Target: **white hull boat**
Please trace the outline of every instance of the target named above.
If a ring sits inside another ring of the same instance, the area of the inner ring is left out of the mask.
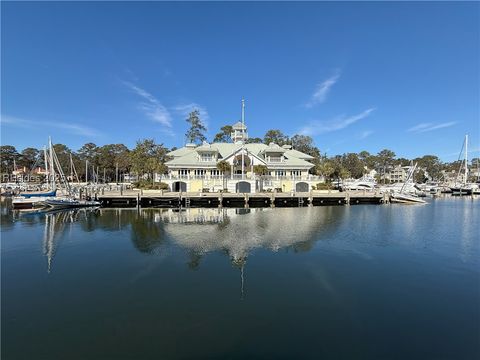
[[[350,182],[346,182],[342,184],[342,189],[349,190],[362,190],[371,191],[375,190],[376,183],[375,179],[370,177],[365,176],[361,178]]]
[[[38,197],[26,198],[22,196],[18,196],[13,198],[12,203],[14,209],[25,209],[40,208],[45,206],[45,200],[49,199],[47,198],[49,197]]]
[[[412,203],[420,204],[424,204],[427,202],[422,199],[416,196],[408,194],[400,193],[392,193],[390,199],[391,203],[395,203],[414,204]]]

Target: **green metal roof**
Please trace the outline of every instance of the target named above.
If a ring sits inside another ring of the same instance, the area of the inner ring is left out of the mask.
[[[172,166],[177,167],[181,166],[188,167],[196,167],[213,166],[217,163],[215,161],[209,162],[199,161],[198,156],[198,149],[218,151],[219,155],[219,161],[232,156],[242,148],[242,144],[226,143],[213,143],[211,144],[205,144],[195,148],[190,148],[184,147],[169,153],[168,155],[173,156],[173,160],[166,162],[166,166]],[[273,168],[280,168],[284,167],[289,168],[295,167],[304,168],[310,168],[315,166],[306,160],[308,159],[314,159],[310,155],[294,150],[288,150],[284,152],[285,161],[280,163],[267,163],[267,166]],[[266,162],[262,154],[267,150],[272,149],[276,151],[280,149],[285,150],[277,145],[273,147],[258,143],[244,144],[245,150]]]

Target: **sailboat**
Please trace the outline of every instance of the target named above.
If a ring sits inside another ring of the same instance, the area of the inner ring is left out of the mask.
[[[14,209],[31,209],[37,207],[44,207],[44,202],[47,198],[56,196],[57,192],[55,181],[55,174],[52,162],[48,160],[46,148],[44,148],[44,158],[46,178],[47,185],[48,191],[28,192],[22,192],[17,196],[13,197],[12,204]]]
[[[469,184],[468,181],[468,135],[465,135],[465,139],[462,147],[462,151],[464,149],[464,160],[458,171],[455,181],[454,185],[450,187],[451,191],[452,191],[452,195],[458,196],[467,195],[471,195],[475,189],[479,187],[475,184]],[[463,182],[458,182],[462,169],[463,166]]]
[[[50,208],[57,209],[79,208],[82,207],[96,207],[102,205],[97,201],[83,200],[75,198],[72,188],[68,182],[66,177],[60,165],[60,163],[51,143],[51,138],[49,141],[50,149],[51,163],[56,165],[58,172],[59,178],[65,187],[66,192],[68,196],[58,197],[49,197],[44,200],[44,204]],[[73,160],[71,164],[73,164]]]
[[[472,194],[475,195],[480,195],[480,160],[478,157],[477,160],[477,179],[474,187],[473,188]],[[473,167],[473,164],[472,165]]]
[[[80,200],[75,198],[71,187],[66,178],[54,149],[50,138],[49,141],[49,155],[48,157],[45,149],[45,168],[47,172],[47,183],[50,189],[50,192],[28,193],[23,193],[13,199],[12,204],[15,209],[31,209],[37,207],[47,207],[53,209],[60,209],[84,207],[99,206],[101,204],[97,201]],[[60,181],[65,187],[66,196],[57,196],[56,179],[57,174]],[[58,175],[55,170],[56,168],[58,172]]]
[[[400,203],[420,203],[422,204],[427,203],[417,195],[407,192],[407,188],[412,184],[413,175],[416,169],[417,165],[416,163],[408,172],[406,181],[404,182],[399,190],[394,188],[391,189],[390,200],[391,202]]]

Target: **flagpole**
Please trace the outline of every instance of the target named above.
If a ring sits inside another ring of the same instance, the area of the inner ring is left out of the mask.
[[[244,132],[245,128],[245,101],[246,100],[242,99],[242,141],[242,178],[243,180],[245,175],[244,172],[244,152],[245,136]]]

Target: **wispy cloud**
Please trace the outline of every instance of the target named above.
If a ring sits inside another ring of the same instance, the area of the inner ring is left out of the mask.
[[[303,135],[308,135],[312,136],[324,133],[336,131],[343,129],[353,124],[358,121],[363,119],[369,116],[376,108],[370,108],[357,115],[347,117],[343,115],[328,121],[313,121],[308,124],[300,129],[299,133]]]
[[[370,130],[366,130],[362,132],[361,132],[359,136],[359,139],[364,139],[368,137],[374,133],[374,131]]]
[[[173,108],[174,112],[175,111],[185,118],[188,117],[189,113],[193,111],[194,110],[198,110],[200,114],[200,118],[204,126],[208,128],[209,119],[209,115],[207,110],[205,107],[193,102],[191,103],[185,104],[181,104],[174,107]]]
[[[458,123],[455,121],[451,121],[453,122],[437,123],[421,123],[408,129],[407,131],[410,132],[420,133],[432,131],[436,130],[453,126]]]
[[[167,127],[172,127],[172,118],[170,113],[164,105],[162,105],[160,101],[151,94],[145,90],[141,88],[130,82],[124,81],[122,82],[132,91],[142,98],[143,100],[139,105],[139,109],[148,117],[152,120],[161,124]]]
[[[336,71],[332,76],[317,85],[315,90],[310,99],[305,105],[306,108],[311,108],[316,105],[324,102],[326,99],[332,87],[338,80],[340,76],[340,71]]]
[[[100,132],[92,128],[77,124],[72,123],[68,123],[53,121],[38,121],[30,120],[14,117],[7,115],[1,115],[1,124],[6,125],[25,128],[34,129],[41,127],[46,127],[53,128],[62,129],[69,133],[76,135],[90,137],[96,137],[101,136]]]

